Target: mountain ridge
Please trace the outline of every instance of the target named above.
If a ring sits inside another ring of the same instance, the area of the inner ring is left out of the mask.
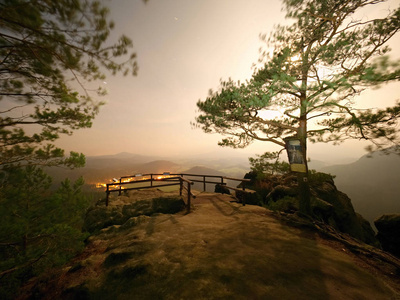
[[[335,181],[336,186],[350,197],[356,211],[363,215],[372,225],[374,220],[382,214],[391,213],[400,213],[400,202],[398,201],[400,193],[400,156],[396,154],[384,154],[377,152],[371,155],[367,154],[363,156],[358,160],[350,164],[327,166],[319,170],[336,176]]]
[[[400,156],[394,155],[381,155],[375,152],[370,159],[370,153],[349,164],[344,164],[325,166],[323,161],[310,161],[310,167],[322,172],[330,173],[336,176],[335,181],[336,186],[351,198],[355,209],[372,224],[375,219],[384,213],[400,213],[400,201],[397,200],[400,193]],[[163,159],[158,157],[146,156],[124,152],[115,155],[95,156],[88,156],[86,167],[74,170],[61,170],[57,168],[48,168],[48,173],[53,177],[56,184],[67,178],[74,180],[83,176],[87,184],[106,183],[112,178],[140,173],[187,172],[192,174],[194,166],[205,168],[202,175],[216,175],[242,178],[251,168],[241,162],[229,158],[217,160],[213,156],[208,161],[203,156],[198,161],[191,159]]]
[[[166,172],[175,173],[181,173],[185,170],[189,170],[196,167],[204,167],[206,171],[205,175],[213,175],[217,174],[223,176],[239,177],[242,178],[249,170],[247,166],[239,164],[235,161],[230,159],[223,159],[217,163],[214,158],[207,160],[203,158],[198,161],[194,160],[167,159],[158,157],[144,156],[124,152],[115,155],[87,156],[85,167],[72,170],[56,168],[46,168],[46,170],[54,179],[55,184],[57,184],[66,178],[70,178],[71,180],[75,180],[82,176],[84,177],[86,183],[92,185],[101,182],[106,183],[111,179],[116,177],[134,175],[138,173],[162,173]],[[219,171],[223,168],[226,172]]]

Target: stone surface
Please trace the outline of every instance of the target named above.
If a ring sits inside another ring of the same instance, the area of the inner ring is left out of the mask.
[[[153,198],[149,198],[149,194],[153,196],[157,196],[157,193],[140,193],[140,191],[127,193],[128,196],[123,195],[119,196],[114,196],[110,198],[109,206],[101,205],[97,205],[89,209],[86,215],[84,226],[84,230],[92,233],[93,232],[115,225],[125,225],[127,223],[137,222],[133,218],[140,216],[150,216],[158,213],[173,214],[185,209],[185,203],[181,197],[175,193],[176,194],[163,194],[158,193],[159,197]]]
[[[201,193],[193,201],[193,208],[190,214],[183,212],[175,214],[155,214],[148,216],[131,217],[124,225],[112,225],[94,234],[89,240],[85,251],[58,274],[53,274],[46,280],[42,278],[32,288],[37,298],[45,299],[238,299],[397,299],[400,291],[396,289],[396,278],[386,277],[393,272],[393,266],[388,264],[388,272],[383,273],[377,269],[369,269],[374,265],[367,247],[365,256],[356,256],[344,244],[325,239],[310,227],[293,227],[285,224],[279,215],[263,207],[250,205],[244,206],[228,195]],[[379,260],[380,268],[383,261]]]
[[[349,197],[345,194],[337,190],[332,177],[328,174],[320,173],[315,173],[310,176],[309,182],[312,196],[311,201],[311,207],[314,217],[325,222],[341,232],[346,233],[362,241],[372,245],[379,245],[371,225],[360,215],[356,213]],[[292,175],[272,175],[262,180],[257,180],[248,173],[247,178],[252,179],[251,186],[248,187],[257,191],[257,195],[251,195],[252,199],[247,202],[251,203],[258,202],[259,205],[265,205],[270,208],[288,213],[293,213],[297,211],[299,206],[298,201],[298,191],[296,178]]]

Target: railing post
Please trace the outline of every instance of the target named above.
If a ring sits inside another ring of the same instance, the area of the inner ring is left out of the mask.
[[[180,196],[182,196],[183,184],[183,180],[181,176],[179,180],[180,182]]]
[[[107,183],[107,185],[106,188],[107,186],[106,193],[106,206],[108,206],[109,200],[109,194],[110,194],[109,190],[109,186]]]
[[[152,188],[153,184],[153,174],[150,174],[150,180],[151,178],[150,185]]]
[[[190,213],[191,201],[191,185],[188,181],[187,185],[188,183],[188,193],[187,208],[187,213]]]
[[[245,185],[243,181],[242,182],[242,188],[243,192],[242,197],[242,203],[244,207],[245,205],[245,193],[246,195],[245,190]]]
[[[119,183],[120,183],[119,188],[119,196],[121,196],[122,188],[121,181],[122,183],[122,178],[120,178]]]
[[[246,204],[246,195],[245,191],[246,189],[244,181],[242,181],[242,188],[243,192],[242,197],[242,203],[244,207]]]
[[[205,193],[206,189],[206,176],[203,176],[203,190]]]

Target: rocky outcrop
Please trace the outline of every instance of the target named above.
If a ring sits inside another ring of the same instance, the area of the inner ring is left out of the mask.
[[[18,299],[138,299],[400,299],[400,281],[397,271],[400,264],[398,260],[337,231],[327,235],[323,223],[301,217],[297,214],[278,214],[259,206],[251,205],[243,206],[228,195],[201,193],[192,201],[193,209],[189,214],[182,213],[132,217],[122,225],[112,225],[88,237],[86,249],[62,268],[48,272],[39,278],[30,281]],[[150,201],[142,196],[138,199],[124,196],[113,196],[109,206],[123,206],[135,201]]]
[[[150,216],[158,213],[167,214],[173,214],[185,209],[185,204],[182,198],[178,195],[171,195],[153,198],[144,197],[140,194],[140,190],[136,192],[130,192],[111,200],[109,207],[101,204],[88,209],[83,229],[91,233],[99,230],[116,225],[126,226],[130,224],[136,224],[138,216]]]
[[[320,173],[312,173],[309,177],[310,188],[312,197],[311,202],[313,217],[333,227],[339,231],[350,235],[366,243],[373,245],[378,245],[378,241],[375,237],[375,233],[369,223],[360,215],[355,212],[350,199],[347,195],[337,190],[332,177],[328,174]],[[282,211],[289,213],[293,213],[299,210],[297,178],[292,174],[270,176],[261,180],[256,180],[256,174],[249,173],[244,177],[252,180],[248,188],[258,191],[255,195],[251,195],[246,201],[246,203],[264,205],[273,210]]]
[[[391,253],[400,258],[400,214],[389,214],[383,215],[374,221],[376,227],[378,231],[377,238],[381,244],[382,248],[386,251]]]

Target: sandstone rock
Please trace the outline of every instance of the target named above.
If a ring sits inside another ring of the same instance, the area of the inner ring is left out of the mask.
[[[328,174],[320,173],[311,173],[309,179],[311,192],[312,196],[311,201],[312,211],[315,218],[323,221],[337,230],[348,234],[364,242],[374,245],[378,245],[374,232],[369,222],[355,212],[350,199],[347,195],[337,190],[332,177]],[[257,195],[253,195],[253,198],[258,200],[258,205],[265,205],[271,209],[287,212],[294,212],[298,210],[298,194],[297,183],[292,175],[287,175],[271,176],[259,181],[253,180],[253,186],[248,187],[257,191]]]
[[[271,199],[275,202],[278,200],[283,198],[287,196],[291,197],[296,195],[297,193],[295,189],[294,188],[282,185],[278,185],[269,193],[267,197]]]
[[[124,199],[117,199],[112,206],[107,207],[103,205],[93,207],[88,210],[85,220],[84,229],[89,232],[93,232],[115,225],[123,225],[132,218],[140,216],[150,216],[157,213],[172,214],[176,213],[184,209],[185,203],[181,197],[160,197],[152,199],[144,199],[146,200],[131,199],[129,202],[124,195]],[[128,225],[133,227],[134,220]]]
[[[317,215],[323,216],[323,220],[326,221],[327,221],[332,217],[334,210],[334,206],[331,204],[317,197],[312,199],[312,203],[311,204],[313,213]]]

